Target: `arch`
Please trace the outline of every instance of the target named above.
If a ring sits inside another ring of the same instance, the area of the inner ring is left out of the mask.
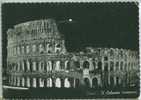
[[[88,61],[84,61],[83,64],[83,68],[88,68],[88,70],[90,65]]]
[[[84,82],[86,87],[89,88],[90,86],[90,80],[88,78],[84,78]]]
[[[97,88],[98,86],[98,82],[97,78],[93,78],[92,81],[92,87]]]
[[[108,69],[108,63],[104,63],[104,71],[106,71],[107,73]]]
[[[110,76],[110,86],[113,87],[114,85],[114,80],[113,76]]]
[[[25,49],[24,46],[21,47],[22,51],[21,49],[22,53],[23,55],[25,50],[23,49]],[[18,52],[20,51],[18,49],[17,52],[19,54]]]
[[[110,71],[113,71],[114,69],[114,62],[111,61],[110,64]]]
[[[113,56],[114,54],[114,52],[112,48],[110,51],[110,56]]]
[[[70,70],[70,61],[66,61],[65,64],[65,66],[66,70]]]
[[[61,49],[61,45],[59,44],[55,44],[55,53],[60,53]]]
[[[40,44],[39,47],[39,53],[43,53],[44,47],[43,49],[43,44]]]
[[[46,68],[47,71],[51,71],[52,69],[52,62],[51,61],[47,61]]]
[[[108,57],[106,55],[104,58],[104,61],[108,61]]]
[[[70,88],[70,83],[68,79],[69,78],[65,78],[64,85],[65,88]]]
[[[80,80],[79,79],[75,79],[75,86],[76,88],[80,86]]]
[[[55,85],[55,87],[60,88],[61,88],[61,79],[60,78],[56,78]]]
[[[17,77],[17,86],[20,86],[20,77]]]
[[[46,48],[47,52],[47,53],[51,53],[52,51],[52,45],[51,44],[47,44]]]
[[[23,76],[22,79],[22,83],[21,81],[23,88],[25,85],[25,80]]]
[[[75,63],[76,68],[80,68],[80,62],[78,61],[73,62]]]
[[[21,70],[20,66],[20,62],[17,63],[18,69],[19,72]]]
[[[59,71],[60,69],[60,61],[56,61],[56,63],[55,70]]]
[[[35,86],[36,88],[37,84],[36,78],[33,78],[33,83],[32,84],[34,88]]]
[[[20,47],[18,45],[17,50],[17,54],[20,54]],[[23,48],[22,47],[22,49],[23,49]]]
[[[16,76],[15,78],[14,76],[14,84],[13,82],[14,86],[16,86],[17,80]]]
[[[94,71],[96,68],[96,62],[94,60],[93,63]]]
[[[102,68],[102,62],[100,62],[102,61],[98,62],[98,69],[101,70]]]
[[[30,70],[30,62],[28,60],[26,61],[27,69],[29,72]]]
[[[39,64],[39,71],[44,71],[44,62],[40,61]]]
[[[27,83],[27,87],[30,87],[30,78],[28,76],[26,81]]]
[[[36,52],[37,47],[36,47],[35,43],[33,46],[32,44],[32,51],[35,52]]]
[[[119,62],[116,62],[116,70],[119,70]]]
[[[122,72],[123,68],[123,62],[121,62],[120,65],[120,69]]]
[[[52,87],[53,85],[52,80],[53,79],[49,78],[47,80],[47,87]]]
[[[33,68],[32,67],[33,71],[36,71],[36,62],[34,62],[36,61],[32,62]]]
[[[27,45],[26,48],[26,53],[29,53],[30,51],[29,45]]]
[[[39,79],[39,87],[44,87],[44,79],[40,78]]]
[[[22,70],[25,71],[25,67],[24,69],[25,65],[24,61],[20,62],[22,63]]]

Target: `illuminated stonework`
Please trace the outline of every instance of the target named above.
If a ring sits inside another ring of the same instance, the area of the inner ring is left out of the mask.
[[[8,53],[7,62],[7,72],[9,75],[8,77],[10,86],[27,87],[31,87],[35,88],[40,87],[45,87],[70,88],[70,87],[74,88],[84,86],[92,88],[107,87],[112,87],[117,86],[126,87],[136,85],[136,77],[139,70],[139,61],[138,52],[124,49],[112,48],[97,48],[87,47],[84,51],[76,53],[71,53],[66,51],[63,35],[58,31],[56,22],[52,19],[46,19],[48,20],[43,20],[31,21],[24,23],[16,25],[14,29],[10,29],[7,31],[8,37],[8,45],[7,49]]]

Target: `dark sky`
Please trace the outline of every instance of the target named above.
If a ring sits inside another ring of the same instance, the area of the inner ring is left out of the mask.
[[[2,24],[3,34],[2,32],[3,38],[3,53],[5,53],[6,45],[6,32],[8,28],[12,28],[15,25],[24,22],[32,20],[44,19],[49,18],[53,18],[57,21],[67,20],[70,18],[72,18],[74,22],[72,23],[63,23],[59,25],[59,29],[61,33],[65,35],[66,43],[66,44],[68,51],[74,51],[81,50],[85,47],[87,46],[102,47],[125,48],[133,49],[134,50],[138,50],[138,33],[139,35],[138,28],[138,8],[137,4],[133,3],[45,3],[47,4],[39,3],[41,4],[35,3],[28,4],[26,3],[22,4],[18,3],[19,4],[3,4],[2,7]]]

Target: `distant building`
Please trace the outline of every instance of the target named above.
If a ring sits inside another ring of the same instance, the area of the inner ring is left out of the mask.
[[[71,88],[75,88],[79,87],[84,86],[92,88],[107,87],[105,88],[118,86],[125,87],[136,86],[139,69],[139,55],[137,51],[127,50],[128,49],[108,48],[99,48],[87,47],[84,51],[75,53],[67,52],[65,45],[65,41],[62,34],[58,31],[56,22],[52,19],[45,20],[41,20],[31,21],[14,26],[14,29],[10,29],[7,31],[8,39],[8,45],[7,49],[8,53],[7,62],[7,69],[9,84],[10,86],[25,87],[34,87],[32,88],[42,87]]]

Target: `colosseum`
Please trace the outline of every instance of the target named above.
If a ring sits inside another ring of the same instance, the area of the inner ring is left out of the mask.
[[[136,86],[137,81],[136,78],[138,76],[137,73],[139,70],[139,52],[127,49],[117,48],[110,48],[86,47],[85,51],[75,52],[68,52],[65,46],[65,40],[63,34],[60,33],[57,27],[58,26],[57,22],[53,19],[46,19],[40,20],[30,21],[16,25],[12,29],[8,29],[7,34],[8,38],[8,42],[7,51],[8,52],[7,59],[7,69],[9,86],[17,87],[38,88],[77,88],[83,86],[90,88],[111,87],[117,86],[124,87]]]

